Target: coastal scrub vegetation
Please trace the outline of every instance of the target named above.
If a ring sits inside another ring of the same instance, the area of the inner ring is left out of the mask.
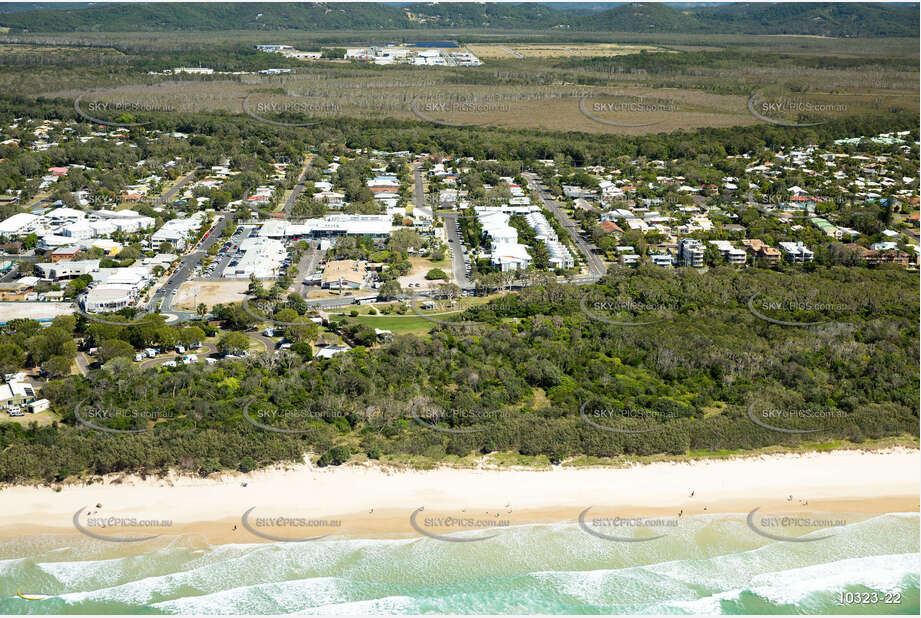
[[[357,453],[372,459],[424,456],[433,460],[506,451],[560,462],[575,457],[615,457],[796,446],[824,440],[860,441],[918,433],[918,276],[898,269],[819,268],[809,273],[781,273],[758,269],[742,271],[719,267],[703,273],[641,268],[633,270],[612,269],[595,287],[545,283],[470,309],[456,318],[477,325],[435,325],[427,336],[399,335],[379,347],[360,347],[323,361],[289,352],[258,354],[209,366],[191,365],[145,372],[118,354],[87,377],[71,376],[49,382],[42,392],[63,415],[62,421],[43,427],[0,424],[0,481],[62,480],[72,475],[125,472],[162,473],[171,468],[193,473],[302,461],[306,453],[316,454],[321,465],[337,465]],[[110,433],[84,426],[72,410],[109,410],[91,420],[95,425],[138,432]],[[761,417],[774,427],[803,433],[770,429],[752,420],[752,409],[810,413]],[[83,323],[93,336],[106,337],[106,329]],[[113,334],[131,341],[133,326]],[[225,327],[243,329],[228,312]]]

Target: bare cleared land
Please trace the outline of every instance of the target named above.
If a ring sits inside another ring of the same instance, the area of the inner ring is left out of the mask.
[[[198,303],[204,303],[209,309],[220,303],[236,303],[246,299],[249,280],[227,280],[225,281],[186,281],[179,288],[171,307],[178,310],[194,311]]]

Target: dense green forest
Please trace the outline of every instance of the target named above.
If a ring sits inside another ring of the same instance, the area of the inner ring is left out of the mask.
[[[613,270],[595,287],[551,283],[528,289],[457,318],[482,322],[471,327],[437,326],[426,338],[406,334],[379,348],[360,348],[324,361],[305,362],[298,354],[261,355],[217,365],[141,371],[127,359],[115,358],[86,378],[73,376],[49,383],[42,392],[63,415],[63,422],[40,428],[0,424],[0,481],[53,480],[83,473],[99,474],[125,470],[158,473],[172,467],[205,474],[224,468],[249,468],[281,461],[300,461],[306,451],[319,454],[321,464],[336,463],[360,452],[373,459],[416,454],[435,461],[494,451],[508,451],[560,461],[579,455],[606,457],[799,445],[804,441],[848,439],[853,441],[918,433],[918,277],[899,269],[868,270],[836,267],[797,274],[718,268],[706,273],[655,269]],[[747,305],[754,294],[768,300],[834,304],[831,312],[794,311],[775,316],[791,320],[824,322],[814,327],[786,327],[758,319]],[[753,405],[778,409],[822,411],[823,418],[771,420],[774,426],[819,432],[791,433],[768,429],[753,422],[747,410]],[[80,425],[73,411],[79,402],[85,419],[91,410],[122,411],[116,420],[93,416],[93,423],[140,433],[109,434]],[[599,315],[630,321],[660,320],[649,325],[626,327],[598,319]],[[297,433],[274,432],[247,421],[244,412],[259,423]],[[609,411],[588,424],[581,412]],[[606,431],[599,426],[645,431],[635,434]],[[278,310],[291,311],[282,300]]]
[[[653,54],[643,53],[609,57],[599,56],[560,59],[553,63],[555,68],[582,69],[614,73],[643,71],[649,74],[671,74],[703,69],[735,69],[741,66],[776,67],[789,67],[815,69],[873,69],[892,71],[917,71],[917,61],[900,58],[851,58],[835,56],[799,56],[788,54],[753,53],[730,49],[717,52],[709,51],[686,52],[679,54]]]
[[[375,120],[332,118],[315,127],[280,127],[263,123],[242,114],[211,114],[156,113],[137,115],[136,120],[149,122],[143,129],[186,132],[199,135],[193,142],[202,162],[211,165],[223,154],[238,151],[243,143],[254,152],[279,151],[293,156],[297,145],[339,143],[351,148],[368,148],[386,151],[408,151],[518,162],[527,166],[539,159],[556,159],[575,166],[614,164],[620,156],[686,160],[704,156],[714,159],[771,149],[776,151],[806,143],[829,147],[835,139],[876,135],[883,132],[907,130],[917,139],[917,116],[906,112],[887,112],[872,115],[852,116],[809,127],[786,127],[766,124],[724,129],[714,128],[639,136],[594,135],[578,132],[565,133],[526,129],[518,130],[483,127],[448,127],[419,121]],[[20,116],[82,121],[70,102],[22,97],[0,97],[0,119],[7,123]],[[62,165],[75,162],[90,164],[92,159],[73,159],[61,150],[30,154],[36,165]],[[105,157],[105,150],[91,144],[76,146],[76,153]],[[0,176],[20,174],[13,161],[0,164]],[[309,122],[310,116],[284,116],[287,122]],[[861,150],[872,152],[881,148],[868,142],[860,145]],[[150,145],[155,150],[164,146]]]
[[[678,8],[659,3],[625,3],[588,14],[583,10],[560,9],[537,3],[408,3],[402,6],[391,4],[347,3],[198,4],[194,3],[117,4],[85,8],[80,6],[51,9],[36,2],[38,10],[0,13],[0,24],[19,32],[227,30],[258,30],[273,31],[289,29],[316,31],[347,30],[401,30],[443,28],[485,28],[496,29],[678,33],[759,34],[803,34],[839,37],[917,36],[919,17],[917,7],[910,4],[837,3],[786,3],[754,4],[748,3]]]

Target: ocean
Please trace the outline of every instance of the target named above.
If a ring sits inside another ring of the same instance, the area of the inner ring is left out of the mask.
[[[0,542],[0,614],[413,614],[436,613],[485,614],[787,614],[919,614],[919,514],[913,513],[874,516],[810,534],[831,537],[811,542],[776,541],[754,533],[746,524],[744,515],[709,515],[688,517],[659,540],[628,543],[597,538],[574,524],[524,525],[500,530],[495,538],[474,542],[451,542],[425,537],[378,539],[327,538],[313,542],[209,545],[193,537],[163,537],[135,544],[106,542],[75,535],[26,536]],[[637,528],[636,536],[650,534]]]

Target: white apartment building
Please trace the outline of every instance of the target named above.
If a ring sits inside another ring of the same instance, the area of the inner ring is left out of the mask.
[[[531,263],[531,257],[527,250],[527,246],[517,243],[500,243],[492,245],[490,260],[493,265],[498,267],[502,272],[527,269]]]
[[[0,222],[0,237],[10,237],[27,234],[31,232],[34,226],[39,220],[39,216],[27,213],[17,213]]]
[[[695,268],[702,268],[704,265],[704,249],[699,240],[688,238],[682,238],[679,243],[678,259],[679,263],[685,266],[689,266]]]
[[[328,238],[342,236],[366,236],[376,239],[387,239],[392,231],[392,216],[384,215],[368,215],[332,214],[322,218],[308,219],[298,223],[294,223],[283,221],[270,221],[263,225],[258,235],[273,238]]]
[[[746,253],[744,250],[733,247],[729,241],[723,240],[711,240],[709,244],[716,246],[724,260],[733,265],[745,265],[746,261]]]
[[[567,247],[558,241],[554,240],[545,242],[550,255],[549,262],[555,268],[565,269],[574,267],[575,261],[571,253]]]
[[[203,223],[204,215],[201,213],[197,213],[192,216],[187,218],[179,218],[168,221],[158,230],[151,236],[151,240],[154,244],[158,244],[162,242],[169,242],[175,247],[182,250],[188,242],[201,227]]]
[[[780,242],[778,245],[784,257],[788,262],[795,263],[805,263],[813,261],[815,253],[808,249],[804,243],[798,241],[796,242]]]

